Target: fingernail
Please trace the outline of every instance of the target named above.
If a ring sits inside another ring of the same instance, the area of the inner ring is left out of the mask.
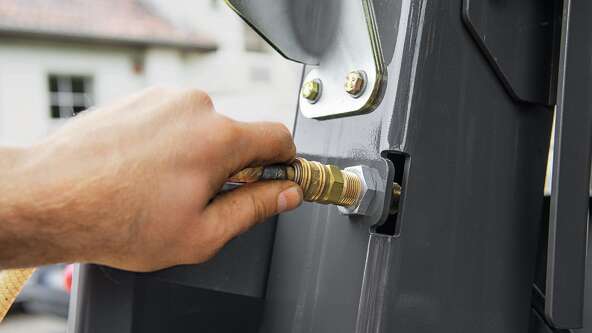
[[[302,200],[302,192],[299,186],[294,186],[280,193],[277,200],[277,205],[278,213],[280,213],[291,210],[297,208],[301,204]]]

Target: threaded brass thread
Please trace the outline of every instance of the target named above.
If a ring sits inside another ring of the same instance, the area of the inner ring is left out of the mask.
[[[358,176],[350,172],[344,171],[333,165],[326,165],[313,161],[308,161],[303,158],[297,158],[292,164],[293,172],[288,172],[289,179],[297,183],[302,188],[305,201],[339,205],[348,207],[356,204],[361,194],[362,188],[361,181]]]
[[[346,171],[342,171],[345,180],[344,185],[343,192],[340,200],[336,205],[344,206],[348,207],[356,204],[362,191],[362,186],[360,178],[356,175],[350,172]]]

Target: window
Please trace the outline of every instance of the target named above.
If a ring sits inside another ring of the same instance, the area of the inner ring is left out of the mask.
[[[251,52],[267,52],[267,45],[266,41],[262,38],[249,26],[245,24],[244,27],[244,34],[245,50]]]
[[[50,116],[55,119],[71,117],[80,112],[90,107],[93,99],[92,92],[92,78],[81,76],[49,75],[50,107]]]

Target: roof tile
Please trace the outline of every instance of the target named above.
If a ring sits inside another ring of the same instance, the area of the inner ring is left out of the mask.
[[[0,0],[0,33],[21,34],[34,34],[38,36],[46,36],[79,38],[92,40],[97,39],[124,43],[157,44],[187,48],[208,50],[215,49],[215,45],[213,41],[193,31],[182,29],[175,26],[159,15],[151,8],[137,0]]]

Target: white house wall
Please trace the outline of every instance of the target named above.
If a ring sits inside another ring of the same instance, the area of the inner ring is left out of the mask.
[[[111,47],[103,45],[81,45],[48,41],[44,42],[28,40],[0,39],[0,143],[19,144],[29,144],[46,135],[63,123],[50,118],[49,107],[48,74],[90,75],[94,80],[95,104],[101,105],[149,86],[158,85],[169,85],[178,87],[202,89],[211,94],[218,111],[239,120],[248,121],[266,120],[282,122],[292,128],[299,86],[301,66],[286,60],[272,50],[262,53],[244,51],[244,23],[221,2],[217,9],[212,9],[209,0],[147,0],[161,13],[166,14],[171,21],[191,26],[216,42],[219,47],[218,51],[210,53],[185,52],[169,48],[150,48],[146,50],[128,47]],[[142,70],[135,72],[134,63],[142,64]]]
[[[44,43],[25,41],[1,41],[0,42],[0,142],[12,144],[28,144],[49,133],[58,123],[50,118],[49,107],[48,74],[64,74],[87,75],[94,77],[94,91],[96,104],[102,104],[135,91],[144,86],[143,77],[134,74],[131,60],[134,54],[134,50],[112,49],[101,47],[77,47],[52,43]]]

